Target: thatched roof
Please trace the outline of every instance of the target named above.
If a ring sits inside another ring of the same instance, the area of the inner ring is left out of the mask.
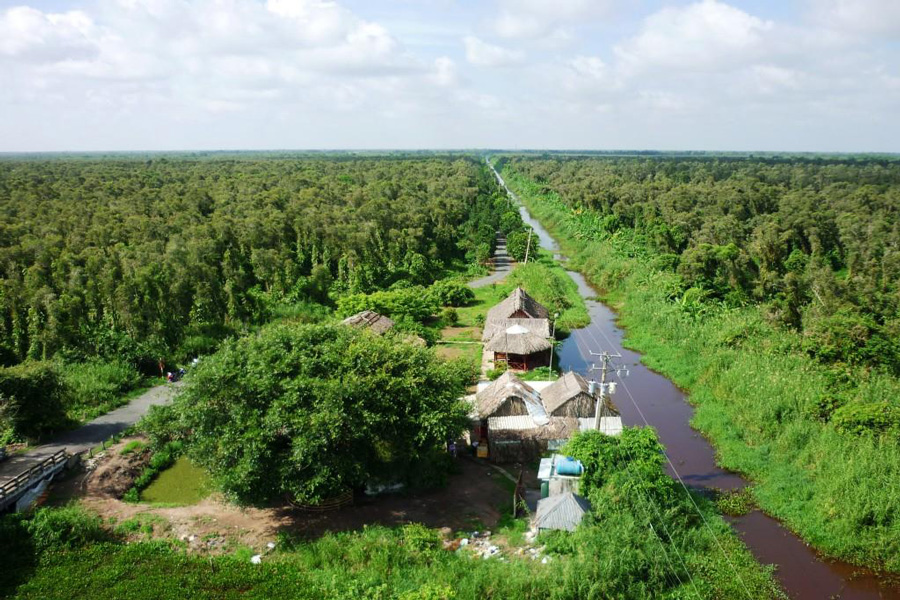
[[[548,350],[552,347],[548,340],[533,333],[520,325],[515,325],[504,330],[500,330],[485,344],[485,349],[492,352],[520,355],[528,355]]]
[[[504,331],[513,326],[520,326],[524,327],[536,335],[543,338],[550,338],[550,323],[548,319],[538,318],[540,319],[513,318],[509,319],[499,319],[495,321],[486,322],[484,328],[482,335],[482,341],[487,341],[500,331]]]
[[[343,324],[358,328],[367,328],[377,334],[382,334],[389,330],[394,326],[394,322],[389,318],[370,310],[366,310],[342,320]]]
[[[485,321],[487,323],[504,319],[512,318],[520,311],[526,314],[527,318],[540,319],[549,319],[550,315],[549,311],[525,292],[521,287],[517,287],[508,297],[488,311]]]
[[[583,518],[591,509],[590,501],[582,497],[568,492],[539,500],[535,517],[535,526],[539,529],[574,531]]]
[[[581,394],[585,394],[590,395],[589,383],[580,375],[570,370],[541,392],[542,401],[547,412],[552,413],[567,402],[577,397]]]
[[[476,394],[476,405],[478,415],[482,418],[487,418],[499,409],[507,399],[514,397],[522,399],[531,412],[532,405],[536,404],[540,406],[539,396],[536,391],[508,370],[485,388]],[[539,413],[543,410],[541,406]]]

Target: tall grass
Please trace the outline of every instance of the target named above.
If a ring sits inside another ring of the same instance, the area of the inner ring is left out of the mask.
[[[64,389],[63,395],[65,408],[69,417],[77,421],[88,420],[124,404],[129,399],[128,392],[142,388],[145,380],[132,365],[123,361],[92,360],[88,362],[76,363],[59,363],[57,367]]]
[[[697,408],[692,424],[713,440],[721,466],[741,472],[755,482],[754,492],[759,505],[825,553],[857,563],[900,572],[900,440],[888,434],[843,432],[819,416],[818,408],[836,393],[835,373],[801,352],[799,335],[770,326],[756,306],[730,309],[696,303],[671,293],[679,288],[674,274],[654,267],[653,258],[639,238],[627,231],[606,237],[595,235],[584,218],[567,208],[557,197],[541,193],[535,184],[514,173],[503,173],[509,185],[518,192],[532,214],[557,237],[572,266],[583,272],[601,291],[602,297],[620,311],[620,322],[627,330],[626,345],[642,352],[644,362],[690,392],[690,400]],[[885,374],[858,369],[846,376],[839,392],[859,402],[895,402],[900,395],[900,380]]]
[[[261,565],[250,564],[249,556],[264,549],[242,548],[232,556],[211,557],[187,553],[176,544],[161,542],[122,542],[96,529],[99,519],[68,509],[58,515],[45,509],[39,513],[41,521],[54,524],[57,531],[78,533],[43,544],[46,534],[19,517],[0,519],[0,561],[22,569],[0,576],[0,596],[22,599],[153,599],[207,598],[353,600],[412,600],[601,599],[696,598],[692,587],[675,577],[660,549],[659,542],[641,520],[637,521],[620,509],[601,524],[582,527],[567,546],[559,536],[554,546],[559,550],[546,565],[523,557],[484,560],[467,554],[443,549],[439,532],[416,524],[395,528],[367,527],[357,532],[329,534],[312,542],[281,537],[274,553],[266,553]],[[761,567],[720,519],[713,523],[731,561],[711,549],[709,537],[688,526],[676,538],[702,597],[744,600],[747,596],[737,577],[751,589],[752,598],[781,598],[769,569]],[[134,528],[123,524],[122,534]],[[509,526],[515,534],[522,526]],[[653,572],[655,584],[646,579]]]

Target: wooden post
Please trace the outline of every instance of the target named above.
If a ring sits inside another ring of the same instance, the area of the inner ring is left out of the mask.
[[[519,516],[520,506],[525,503],[524,482],[523,484],[524,470],[522,469],[519,474],[513,496],[513,517],[516,518]]]

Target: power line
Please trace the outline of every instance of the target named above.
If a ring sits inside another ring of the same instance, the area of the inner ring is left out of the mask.
[[[702,598],[690,572],[673,539],[658,508],[649,497],[649,493],[645,493],[639,485],[635,486],[637,496],[641,501],[646,517],[647,524],[654,537],[657,541],[669,567],[680,587],[685,585],[678,573],[661,537],[654,528],[647,505],[653,506],[659,516],[673,549],[678,557],[698,598]],[[608,389],[606,381],[610,356],[609,352],[602,354],[604,361],[602,372],[601,395],[596,406],[596,429],[599,430],[601,404],[606,409],[605,396]],[[622,447],[628,455],[631,462],[636,463],[635,458],[627,446]],[[578,336],[573,333],[574,340],[581,353],[585,350],[578,344]],[[594,355],[589,348],[587,353]]]
[[[751,593],[713,530],[706,519],[668,455],[664,450],[663,454],[665,458],[676,478],[684,490],[708,531],[731,568],[735,576],[740,583],[749,599],[753,600]],[[646,426],[651,427],[649,422],[624,381],[621,381],[623,388]],[[599,329],[600,334],[605,338],[611,348],[615,346],[603,330]],[[588,327],[582,330],[587,332],[598,346],[600,346],[599,342]]]

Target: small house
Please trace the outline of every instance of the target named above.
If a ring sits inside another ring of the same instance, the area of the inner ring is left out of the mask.
[[[509,296],[501,302],[490,309],[486,316],[485,323],[506,319],[549,319],[550,315],[548,309],[535,300],[529,295],[521,287],[517,287]]]
[[[478,419],[486,419],[494,417],[536,415],[546,417],[538,392],[511,372],[507,371],[476,394],[476,410]]]
[[[579,418],[593,417],[597,409],[597,400],[591,392],[590,385],[582,376],[571,371],[566,373],[542,391],[541,396],[546,412],[552,416],[561,416]]]
[[[486,342],[490,340],[497,334],[505,331],[512,327],[518,326],[524,328],[536,336],[546,339],[551,337],[550,320],[542,318],[538,319],[514,318],[508,319],[499,319],[492,321],[486,321],[484,327],[482,334],[482,341]]]
[[[394,327],[395,323],[389,318],[371,310],[366,310],[349,317],[343,320],[342,324],[357,328],[362,328],[367,329],[379,335],[383,334]]]
[[[533,333],[526,327],[519,325],[514,325],[503,330],[497,331],[485,346],[485,351],[492,352],[495,367],[500,363],[505,363],[509,369],[520,370],[527,370],[550,365],[551,358],[550,353],[552,345],[550,341]]]
[[[539,500],[533,526],[539,531],[554,530],[574,531],[581,522],[585,514],[591,510],[590,502],[586,499],[571,492],[552,496]]]
[[[529,463],[537,460],[546,453],[551,445],[558,445],[578,431],[578,421],[572,418],[556,417],[540,419],[532,416],[518,416],[516,417],[493,417],[488,420],[488,439],[490,458],[497,463]]]

